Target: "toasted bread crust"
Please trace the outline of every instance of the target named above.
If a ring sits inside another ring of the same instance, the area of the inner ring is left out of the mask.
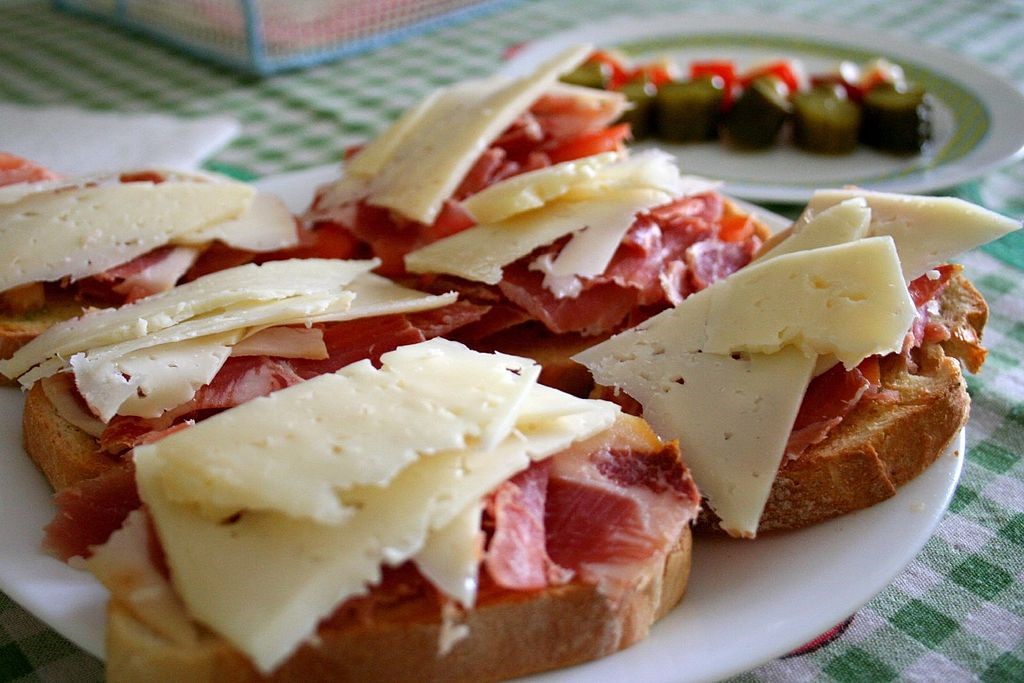
[[[800,457],[783,463],[777,476],[759,524],[759,531],[772,531],[798,528],[873,505],[894,495],[898,488],[922,472],[940,456],[966,422],[969,414],[969,399],[958,362],[944,353],[941,346],[931,345],[924,350],[920,372],[913,375],[893,361],[883,371],[882,386],[899,392],[898,403],[865,402],[854,409],[825,441],[810,448]]]
[[[23,443],[27,453],[52,486],[56,492],[82,480],[94,477],[118,463],[98,448],[97,440],[60,416],[44,391],[41,383],[37,382],[27,393],[23,416]]]
[[[505,593],[468,611],[463,622],[469,629],[468,636],[455,644],[447,655],[439,656],[438,647],[442,624],[436,609],[412,620],[407,610],[376,614],[372,623],[352,623],[320,629],[319,644],[303,646],[267,679],[258,675],[248,660],[222,639],[206,631],[197,647],[182,647],[160,637],[133,616],[127,607],[113,600],[108,607],[107,678],[112,683],[140,681],[335,681],[485,681],[500,680],[570,665],[611,654],[645,637],[652,623],[677,604],[685,591],[690,569],[691,535],[687,527],[671,553],[652,562],[638,588],[615,605],[594,586],[578,583],[523,594]]]
[[[81,315],[83,311],[82,305],[69,295],[59,292],[48,292],[46,307],[26,313],[15,313],[8,310],[0,309],[0,359],[10,358],[17,350],[56,323]],[[0,386],[9,386],[16,383],[0,374]]]

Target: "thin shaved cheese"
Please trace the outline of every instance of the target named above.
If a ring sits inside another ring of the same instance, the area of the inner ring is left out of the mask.
[[[544,284],[557,298],[576,297],[583,287],[580,278],[591,278],[602,274],[608,266],[626,234],[633,224],[638,213],[665,203],[671,199],[671,195],[652,189],[612,191],[603,192],[604,200],[587,202],[599,208],[602,204],[608,207],[602,214],[589,217],[584,229],[574,233],[572,237],[554,258],[542,258],[531,264],[531,268],[545,273]]]
[[[875,237],[823,248],[783,255],[746,268],[710,287],[710,310],[704,330],[705,340],[701,347],[706,352],[727,354],[740,351],[771,353],[792,344],[810,356],[832,354],[848,367],[852,367],[868,356],[898,351],[914,318],[916,308],[907,290],[893,242],[889,237]]]
[[[924,274],[930,269],[947,262],[958,254],[1001,237],[1021,228],[1021,221],[1012,219],[957,198],[906,195],[850,189],[846,190],[821,190],[815,193],[797,224],[809,221],[817,214],[829,207],[852,198],[863,198],[871,210],[871,224],[868,236],[890,236],[895,242],[905,278],[908,282]]]
[[[256,195],[250,186],[209,174],[159,170],[141,170],[125,174],[142,177],[155,172],[164,181],[134,180],[121,183],[119,175],[100,175],[64,180],[20,184],[0,190],[0,238],[8,249],[10,258],[0,270],[0,291],[31,282],[77,279],[103,272],[167,244],[198,246],[218,239],[234,247],[256,251],[268,251],[296,244],[298,237],[294,219],[281,202],[269,194]]]
[[[178,237],[174,241],[181,244],[195,244],[218,240],[236,248],[259,252],[271,251],[293,246],[298,243],[298,231],[295,218],[284,203],[277,197],[268,193],[257,193],[247,208],[239,217],[217,223],[195,233]]]
[[[644,406],[644,416],[663,439],[678,439],[696,480],[729,534],[753,537],[798,410],[820,354],[833,354],[850,367],[869,355],[898,350],[915,314],[891,238],[881,237],[782,255],[746,268],[684,300],[678,306],[573,357],[591,370],[597,382],[623,389]],[[853,204],[842,212],[864,211]]]
[[[328,358],[329,354],[323,339],[323,330],[319,328],[289,327],[270,327],[258,331],[233,345],[231,351],[231,356],[272,356],[284,358],[301,358],[318,360]]]
[[[863,197],[855,197],[834,205],[815,214],[806,220],[795,223],[788,237],[780,242],[773,248],[759,254],[754,261],[758,261],[800,251],[850,242],[867,236],[871,223],[871,211]]]
[[[463,203],[463,208],[470,213],[478,223],[495,223],[514,215],[535,209],[566,194],[575,185],[584,180],[592,179],[600,172],[601,168],[618,160],[621,156],[611,151],[569,161],[517,175],[496,183],[467,198]]]
[[[116,414],[153,418],[191,399],[198,388],[210,382],[231,354],[231,346],[241,335],[241,330],[232,332],[145,348],[114,356],[98,357],[85,354],[75,354],[69,361],[79,391],[93,412],[105,423]]]
[[[430,532],[423,547],[413,558],[420,572],[446,595],[456,599],[464,608],[470,608],[474,605],[479,583],[478,571],[482,555],[484,538],[481,528],[482,502],[469,505],[445,525]]]
[[[364,273],[350,283],[346,288],[355,295],[355,299],[349,308],[343,311],[327,313],[311,317],[310,321],[314,323],[338,321],[402,313],[410,313],[437,308],[454,303],[457,299],[457,293],[451,292],[439,295],[432,295],[398,285],[387,279],[372,273]]]
[[[0,204],[0,235],[7,257],[0,273],[0,291],[31,282],[53,281],[66,277],[74,280],[103,271],[131,260],[182,235],[194,233],[217,223],[239,217],[252,200],[253,190],[245,185],[214,183],[162,183],[134,182],[28,195],[13,203]]]
[[[95,310],[81,317],[55,325],[20,349],[9,359],[0,362],[0,373],[12,378],[20,377],[31,368],[51,358],[62,359],[85,350],[136,339],[215,311],[296,297],[311,296],[321,303],[318,307],[298,307],[308,315],[323,312],[325,300],[335,301],[358,274],[367,272],[376,265],[376,261],[352,261],[307,259],[270,262],[260,265],[249,264],[210,274],[170,290],[115,309]]]
[[[493,141],[563,74],[573,69],[589,55],[591,47],[582,45],[569,48],[542,65],[531,75],[517,79],[494,78],[462,82],[440,90],[412,109],[350,162],[347,175],[324,190],[320,201],[311,216],[326,216],[341,203],[364,197],[371,204],[391,209],[409,219],[425,224],[433,224],[445,200],[450,198],[470,168]]]
[[[657,191],[633,191],[626,193],[616,193],[613,197],[579,202],[559,201],[550,203],[539,209],[514,216],[500,223],[476,226],[412,252],[404,258],[408,271],[418,273],[444,273],[495,285],[501,280],[503,267],[541,247],[592,225],[596,234],[623,234],[632,223],[636,213],[667,200],[667,196]],[[604,258],[599,254],[594,261]]]
[[[514,357],[478,354],[452,342],[438,339],[383,354],[379,371],[367,360],[239,406],[218,422],[203,421],[191,429],[164,458],[174,469],[174,477],[165,479],[165,490],[171,501],[212,505],[210,516],[219,517],[239,509],[270,510],[327,524],[346,521],[353,511],[339,500],[337,491],[359,485],[386,486],[405,466],[423,456],[466,447],[494,448],[511,430],[520,405],[539,375],[539,366]],[[283,406],[298,404],[305,407],[282,421],[277,417],[288,412]],[[233,441],[230,449],[211,447],[227,435]],[[267,436],[273,440],[276,457],[267,455]],[[259,427],[266,422],[282,422],[276,431]]]

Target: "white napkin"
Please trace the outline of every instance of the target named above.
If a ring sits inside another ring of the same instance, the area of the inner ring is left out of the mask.
[[[12,153],[38,163],[62,175],[73,176],[97,172],[115,171],[146,166],[192,169],[238,134],[240,125],[228,116],[184,119],[162,114],[90,111],[68,107],[37,107],[0,103],[0,150]]]

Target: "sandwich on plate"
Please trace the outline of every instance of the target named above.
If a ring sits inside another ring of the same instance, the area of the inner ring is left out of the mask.
[[[889,497],[941,455],[968,419],[969,403],[960,365],[975,373],[986,358],[980,343],[988,308],[951,257],[1020,228],[1020,223],[957,199],[907,196],[855,190],[829,190],[817,192],[792,228],[770,239],[750,265],[645,322],[574,357],[590,369],[604,393],[644,416],[664,439],[677,439],[710,508],[701,518],[734,536],[753,537],[760,531],[794,529],[871,505]]]
[[[662,442],[642,419],[624,414],[614,403],[575,397],[537,383],[541,368],[530,359],[478,351],[432,336],[463,318],[452,294],[437,296],[407,290],[369,272],[375,261],[291,260],[227,269],[122,307],[97,311],[53,327],[1,364],[0,370],[31,386],[25,413],[25,446],[50,479],[79,479],[57,492],[58,515],[46,532],[49,549],[86,567],[110,590],[106,671],[110,680],[495,680],[568,665],[612,653],[639,640],[683,596],[689,572],[690,528],[701,500],[675,443]],[[132,448],[90,475],[59,473],[78,457],[102,458],[103,432],[123,419],[150,429],[123,443]]]
[[[62,180],[25,162],[0,177],[8,183],[0,187],[0,236],[6,257],[0,267],[0,358],[7,358],[18,348],[54,323],[79,315],[88,308],[115,306],[169,289],[181,280],[259,257],[268,259],[281,250],[299,247],[300,233],[296,220],[278,198],[257,192],[249,185],[210,175],[151,169]]]
[[[479,315],[474,307],[457,303],[454,294],[432,295],[408,290],[369,272],[377,262],[328,259],[295,259],[240,266],[216,272],[118,308],[98,309],[53,326],[0,363],[0,372],[28,389],[24,417],[26,450],[57,491],[129,463],[128,451],[139,442],[250,399],[364,358],[376,359],[383,352],[441,334]]]
[[[498,350],[533,357],[544,365],[543,383],[586,395],[592,383],[583,368],[569,361],[571,355],[674,304],[747,263],[769,233],[766,227],[718,193],[713,182],[681,175],[669,155],[654,150],[628,157],[621,143],[628,134],[627,124],[612,125],[627,106],[621,94],[567,85],[556,80],[587,58],[592,49],[583,45],[564,51],[527,76],[462,82],[433,93],[346,161],[343,178],[320,188],[306,217],[314,231],[329,228],[349,233],[359,243],[354,256],[381,258],[380,273],[431,291],[458,290],[461,299],[489,308],[479,323],[460,330],[457,338],[476,348]]]

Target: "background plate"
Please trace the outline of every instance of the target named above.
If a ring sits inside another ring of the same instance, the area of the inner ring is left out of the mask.
[[[595,662],[539,676],[535,680],[574,682],[614,680],[643,680],[651,683],[714,680],[743,671],[797,648],[845,619],[887,585],[917,554],[941,519],[958,480],[963,461],[964,439],[962,432],[939,460],[891,499],[869,509],[796,532],[768,535],[752,542],[706,537],[696,538],[690,584],[682,604],[654,627],[649,638],[628,650]],[[22,393],[4,386],[0,391],[0,553],[0,589],[66,637],[94,655],[103,656],[106,592],[89,574],[71,568],[39,550],[43,527],[54,514],[49,487],[24,453],[21,444]],[[306,207],[315,185],[337,176],[336,167],[312,169],[267,180],[260,184],[282,195],[295,211]]]
[[[758,201],[803,202],[819,187],[853,184],[876,190],[918,193],[943,189],[985,173],[1024,155],[1024,96],[1014,86],[961,55],[895,35],[822,25],[766,15],[676,15],[644,18],[619,17],[548,36],[528,45],[505,66],[504,73],[522,75],[544,59],[569,44],[592,43],[602,48],[615,48],[638,60],[666,55],[685,69],[691,61],[702,59],[733,59],[742,68],[766,60],[790,57],[802,60],[810,74],[831,71],[843,59],[861,63],[880,56],[902,65],[909,79],[921,83],[934,98],[934,140],[922,155],[896,156],[861,147],[852,154],[835,157],[805,153],[787,143],[762,152],[743,152],[727,149],[719,141],[689,145],[649,142],[675,153],[683,171],[725,180],[727,193]]]

